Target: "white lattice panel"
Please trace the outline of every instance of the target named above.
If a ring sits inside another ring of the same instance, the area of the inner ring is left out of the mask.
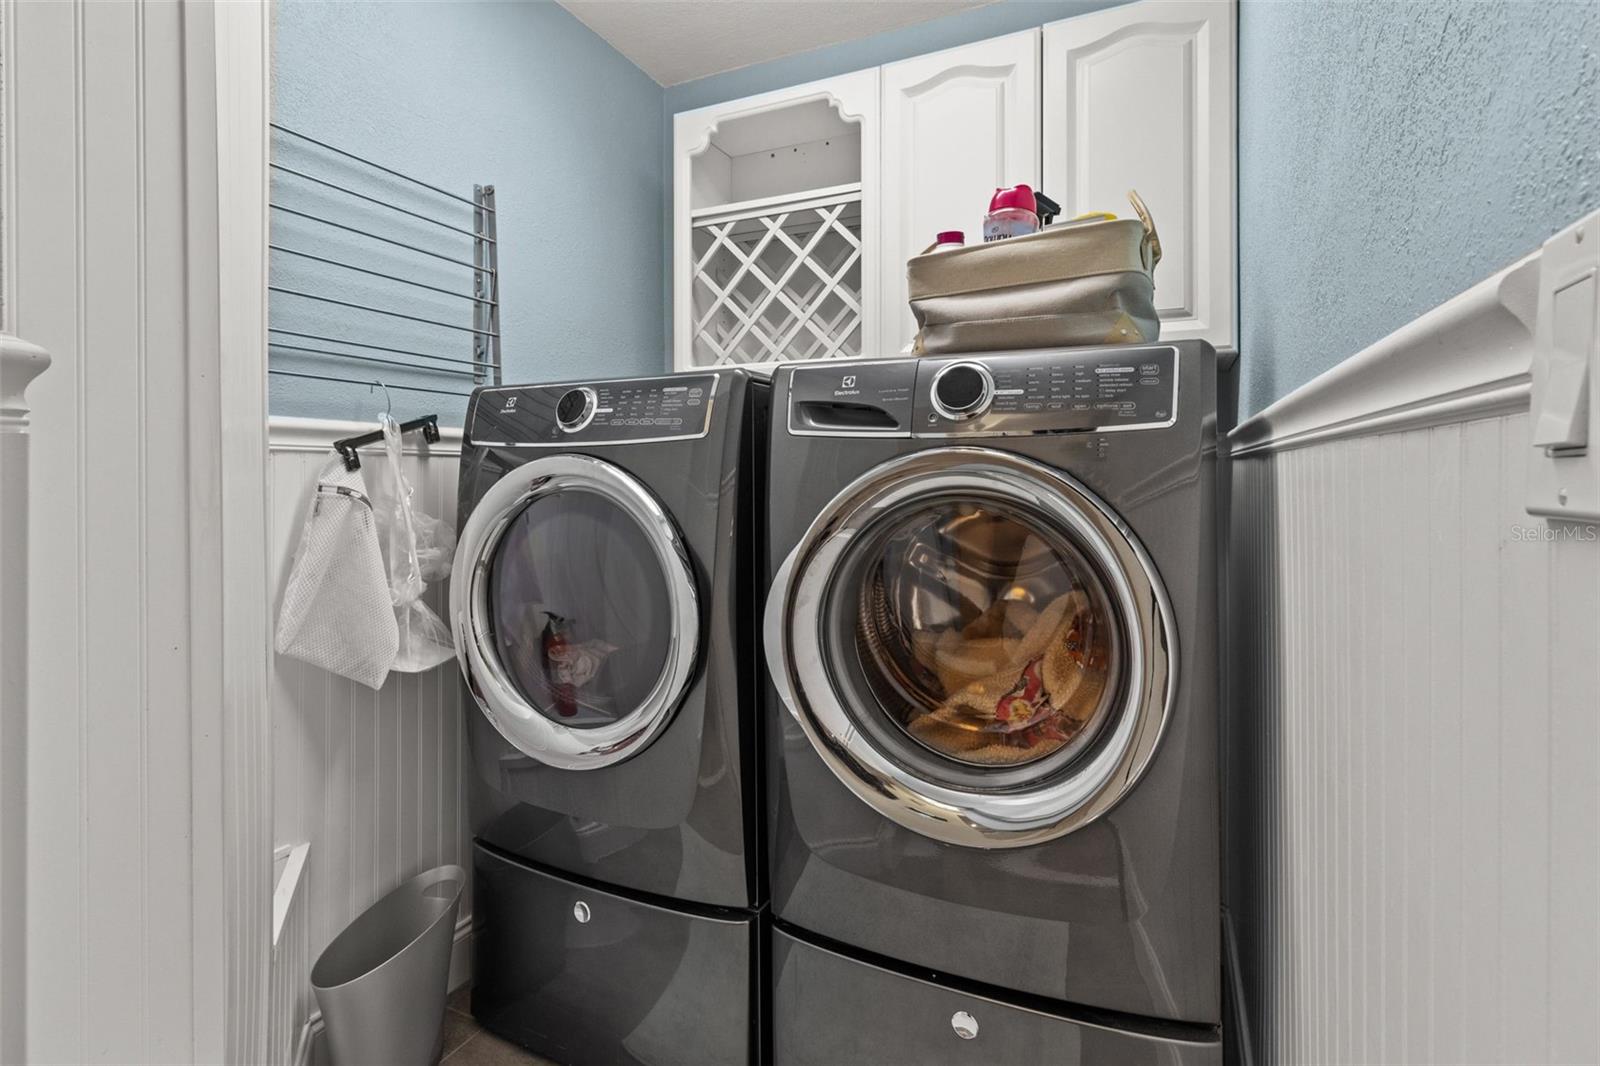
[[[862,311],[860,198],[858,194],[775,207],[763,212],[697,220],[693,233],[693,306],[692,347],[695,366],[709,366],[852,357],[862,354]]]

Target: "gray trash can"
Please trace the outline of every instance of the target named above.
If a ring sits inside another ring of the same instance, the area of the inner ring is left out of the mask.
[[[447,993],[449,963],[465,874],[459,866],[447,865],[434,868],[407,881],[366,910],[328,945],[312,968],[311,980],[322,1014],[333,1066],[431,1066],[438,1058]]]

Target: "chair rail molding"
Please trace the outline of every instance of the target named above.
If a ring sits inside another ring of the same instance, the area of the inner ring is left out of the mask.
[[[374,428],[373,423],[280,416],[273,416],[269,422],[269,447],[271,452],[330,452],[335,441],[369,432]],[[430,444],[419,434],[407,434],[402,439],[402,454],[429,457],[459,457],[463,434],[463,428],[441,425],[439,429],[440,440]]]
[[[1281,450],[1339,439],[1445,423],[1526,409],[1529,395],[1530,359],[1539,288],[1540,257],[1537,251],[1506,267],[1310,381],[1236,427],[1230,435],[1231,452],[1235,457],[1263,450]]]
[[[0,1062],[24,1062],[26,1051],[26,836],[28,699],[27,686],[28,514],[30,501],[27,386],[47,368],[51,359],[44,349],[6,333],[0,333]]]

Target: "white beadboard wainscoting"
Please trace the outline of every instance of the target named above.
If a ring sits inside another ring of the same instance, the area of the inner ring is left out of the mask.
[[[305,895],[306,954],[283,954],[301,972],[282,984],[282,994],[296,996],[293,1008],[273,1017],[292,1018],[297,1033],[288,1044],[306,1054],[319,1023],[308,970],[323,949],[361,911],[414,874],[443,863],[457,863],[470,873],[470,834],[467,826],[463,715],[467,700],[454,660],[422,674],[392,674],[379,692],[283,656],[274,656],[271,684],[274,783],[274,844],[279,848],[310,844],[301,891]],[[329,458],[332,440],[371,431],[376,425],[275,418],[270,421],[269,516],[274,611],[282,598],[317,474]],[[454,524],[460,431],[441,426],[442,441],[427,446],[418,434],[405,435],[404,469],[420,509]],[[452,971],[452,988],[467,979],[470,945],[470,887],[463,899]],[[445,583],[429,588],[424,601],[445,617]],[[380,445],[362,450],[364,468],[387,462]]]
[[[31,409],[26,687],[6,676],[1,864],[8,917],[19,873],[25,890],[25,960],[14,956],[13,926],[5,926],[1,1059],[9,1063],[255,1063],[264,1058],[271,878],[266,700],[268,623],[264,507],[266,175],[270,10],[265,3],[0,3],[0,95],[4,132],[0,198],[4,329],[49,350],[53,365],[27,390]],[[26,796],[19,807],[12,777],[14,726],[26,729]],[[12,834],[21,820],[27,834],[20,872]],[[6,540],[17,500],[4,493]],[[26,989],[13,987],[20,960]]]
[[[1593,1063],[1600,1054],[1600,699],[1600,526],[1550,521],[1527,513],[1530,372],[1540,264],[1537,254],[1466,292],[1281,401],[1233,433],[1229,587],[1233,625],[1227,744],[1230,944],[1236,951],[1255,1063]]]

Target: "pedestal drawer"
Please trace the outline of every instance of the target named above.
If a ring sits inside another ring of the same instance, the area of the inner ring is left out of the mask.
[[[756,954],[756,918],[735,913],[730,918],[680,910],[602,891],[510,860],[479,846],[475,848],[475,919],[473,1013],[487,1029],[562,1063],[639,1063],[654,1066],[748,1063],[756,1044],[753,977]]]
[[[1150,1032],[1122,1029],[970,994],[849,957],[773,930],[773,1052],[777,1066],[880,1066],[885,1063],[916,1063],[920,1066],[972,1066],[1001,1063],[1140,1066],[1220,1066],[1221,1041],[1202,1029],[1186,1040],[1171,1023],[1152,1022]]]

